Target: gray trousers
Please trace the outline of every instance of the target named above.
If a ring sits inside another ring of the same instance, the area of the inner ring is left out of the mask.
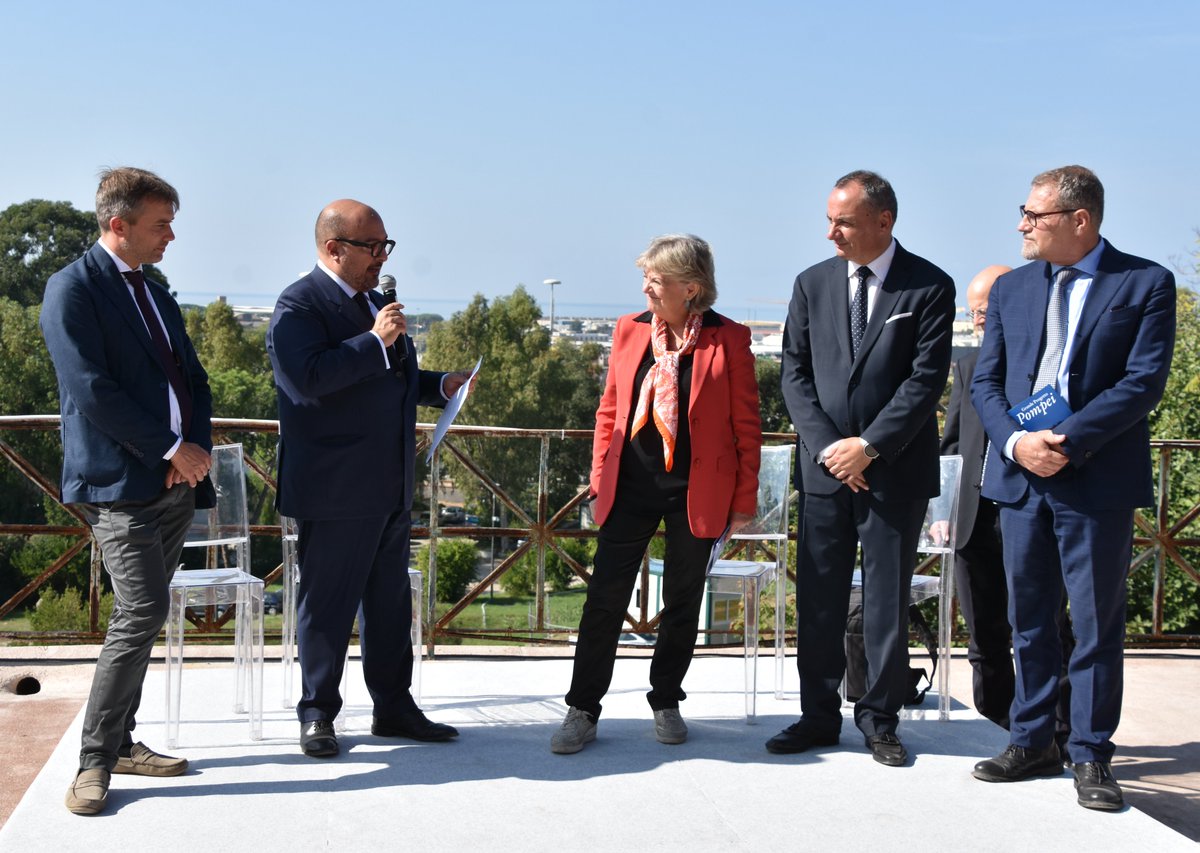
[[[121,750],[130,748],[143,682],[153,648],[169,611],[169,584],[178,563],[185,537],[195,511],[194,489],[180,483],[147,502],[127,501],[79,505],[101,551],[114,593],[114,604],[102,650],[99,655],[83,723],[80,769],[103,768],[111,771]]]

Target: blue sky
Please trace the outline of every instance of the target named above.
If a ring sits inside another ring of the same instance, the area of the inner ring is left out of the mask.
[[[522,283],[550,310],[545,278],[558,278],[557,313],[616,314],[643,306],[635,257],[654,235],[674,231],[696,232],[714,245],[721,309],[738,319],[782,319],[795,273],[833,253],[824,237],[825,200],[835,178],[855,168],[873,168],[892,180],[899,198],[898,240],[949,271],[961,289],[977,270],[991,263],[1020,264],[1017,210],[1036,171],[1076,162],[1094,168],[1107,187],[1104,234],[1121,249],[1166,263],[1191,251],[1200,219],[1195,57],[1200,54],[1200,2],[1024,4],[740,2],[329,2],[72,3],[6,4],[0,65],[10,93],[0,145],[0,208],[37,196],[90,209],[99,167],[129,163],[157,170],[181,191],[176,240],[161,265],[184,302],[227,294],[233,302],[266,305],[315,259],[311,228],[322,205],[337,197],[352,196],[377,207],[398,247],[387,265],[409,310],[449,314],[477,293],[495,297]]]

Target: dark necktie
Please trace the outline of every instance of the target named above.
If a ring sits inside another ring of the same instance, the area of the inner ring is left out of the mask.
[[[361,292],[356,292],[352,300],[360,310],[360,324],[364,331],[369,331],[373,328],[374,322],[374,316],[371,310],[368,298],[365,293]]]
[[[1057,390],[1057,381],[1065,349],[1067,333],[1067,314],[1064,297],[1067,284],[1079,274],[1079,270],[1069,267],[1063,267],[1056,276],[1052,285],[1047,306],[1045,332],[1045,344],[1033,388],[1035,392],[1048,385]]]
[[[850,323],[852,360],[857,356],[867,326],[868,302],[867,298],[868,294],[867,281],[871,273],[870,268],[864,265],[859,267],[855,273],[858,279],[858,284],[850,305]]]
[[[150,302],[146,289],[143,273],[139,270],[132,270],[122,274],[132,287],[136,304],[152,339],[157,359],[175,393],[180,410],[182,438],[187,438],[192,416],[192,397],[179,363],[168,342],[161,323]]]

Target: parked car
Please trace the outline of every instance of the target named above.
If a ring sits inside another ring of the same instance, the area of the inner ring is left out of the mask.
[[[273,615],[281,613],[283,608],[283,594],[281,590],[269,590],[264,592],[263,599],[264,613]]]
[[[439,520],[444,525],[460,525],[466,522],[466,513],[462,506],[443,506],[439,513]]]

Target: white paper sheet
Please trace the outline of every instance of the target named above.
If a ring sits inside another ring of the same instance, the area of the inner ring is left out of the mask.
[[[449,428],[454,422],[462,406],[469,394],[472,383],[482,364],[482,357],[480,357],[467,379],[447,403],[436,425],[426,459],[427,465]]]

